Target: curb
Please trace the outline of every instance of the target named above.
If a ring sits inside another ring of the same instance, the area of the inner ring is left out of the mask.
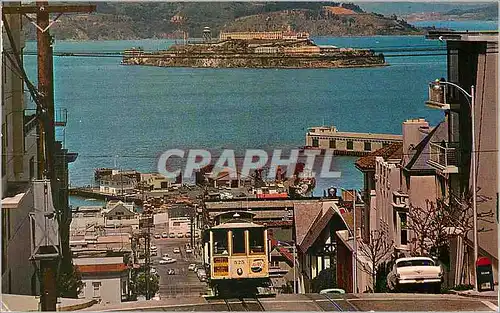
[[[465,297],[474,298],[484,299],[491,300],[498,300],[498,298],[495,294],[495,296],[484,295],[478,294],[473,294],[462,292],[450,290],[453,294]]]

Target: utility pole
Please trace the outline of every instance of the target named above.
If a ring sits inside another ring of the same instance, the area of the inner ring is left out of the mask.
[[[95,11],[95,5],[49,5],[48,1],[37,1],[36,5],[16,6],[2,6],[2,18],[14,55],[15,63],[22,73],[23,78],[37,106],[38,128],[38,139],[37,143],[38,157],[37,179],[51,179],[52,191],[54,195],[58,194],[60,188],[57,184],[54,165],[55,157],[55,130],[54,97],[53,59],[52,38],[49,29],[63,13],[74,12],[82,12],[89,13]],[[14,39],[10,30],[7,14],[16,14],[25,16],[37,29],[38,91],[29,80],[23,67],[20,50],[16,47]],[[57,285],[56,281],[58,265],[61,257],[52,257],[42,258],[40,262],[40,299],[42,311],[56,311],[57,295]],[[53,21],[49,21],[50,13],[58,13],[57,17]],[[56,207],[56,212],[61,217],[60,207]],[[28,14],[36,14],[36,19],[31,18]],[[67,248],[63,246],[63,255]],[[60,221],[60,225],[65,223],[67,221]]]

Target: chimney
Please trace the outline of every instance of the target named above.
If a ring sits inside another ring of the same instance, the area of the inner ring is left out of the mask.
[[[421,131],[422,128],[429,128],[429,123],[423,119],[410,119],[403,122],[402,132],[403,136],[403,153],[407,154],[406,153],[410,151],[410,146],[416,146],[423,138],[423,134]]]

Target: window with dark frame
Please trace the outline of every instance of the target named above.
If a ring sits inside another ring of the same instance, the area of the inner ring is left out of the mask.
[[[371,151],[371,142],[364,142],[364,150],[367,151]]]
[[[315,147],[319,147],[319,139],[317,138],[313,138],[312,142],[312,146]]]
[[[329,146],[330,149],[335,149],[336,147],[336,140],[334,139],[330,139]]]
[[[235,254],[245,254],[246,252],[245,238],[245,234],[244,230],[238,229],[234,229],[232,232],[232,253]]]
[[[347,145],[346,143],[347,147],[347,150],[353,150],[353,141],[347,141]]]

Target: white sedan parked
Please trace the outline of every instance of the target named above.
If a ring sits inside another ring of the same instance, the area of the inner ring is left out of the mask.
[[[436,264],[436,263],[433,259],[426,257],[411,257],[407,258],[403,258],[397,259],[391,271],[387,277],[387,284],[389,289],[393,291],[399,291],[405,287],[413,287],[422,285],[428,288],[435,292],[439,292],[443,279],[443,270],[441,266]]]

